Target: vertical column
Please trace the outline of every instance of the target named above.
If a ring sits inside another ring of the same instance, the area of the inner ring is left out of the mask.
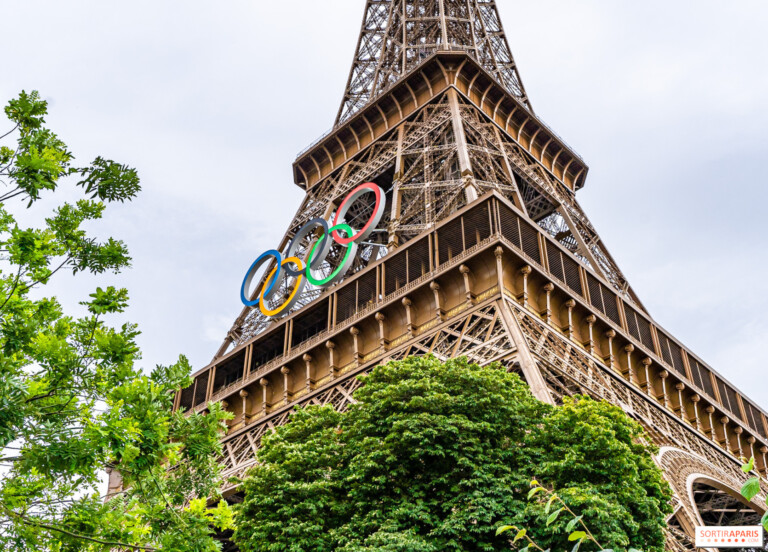
[[[523,287],[522,294],[517,298],[525,310],[528,308],[528,301],[529,297],[528,288],[528,277],[532,272],[532,268],[527,265],[520,269],[520,273],[523,278]]]
[[[251,343],[246,347],[246,351],[244,362],[244,373],[243,380],[247,382],[250,375],[251,367],[252,364],[251,361],[253,350],[253,344]]]
[[[613,349],[613,341],[617,334],[613,329],[610,329],[604,333],[608,343],[608,356],[604,360],[608,363],[609,367],[615,369],[615,359]]]
[[[444,0],[438,0],[439,6],[440,23],[441,33],[441,44],[443,47],[443,49],[447,49],[448,45],[447,22]]]
[[[546,294],[545,302],[546,301],[544,316],[547,324],[551,326],[552,320],[551,299],[551,295],[555,288],[554,284],[552,282],[548,282],[543,288]]]
[[[270,381],[266,378],[262,378],[259,380],[259,384],[262,388],[262,403],[261,407],[262,415],[266,415],[270,406],[269,401],[269,393],[268,389],[270,385]]]
[[[683,383],[676,383],[675,388],[678,392],[678,397],[680,412],[679,411],[680,416],[683,421],[688,422],[684,404],[683,399],[683,392],[686,387]]]
[[[586,321],[588,325],[588,340],[587,345],[589,354],[594,356],[595,352],[595,344],[593,334],[594,325],[597,320],[596,316],[592,314],[587,316]]]
[[[400,189],[403,170],[403,163],[402,159],[403,153],[403,143],[405,131],[405,125],[401,125],[398,130],[397,147],[397,152],[393,185],[392,203],[390,221],[388,230],[389,242],[387,246],[390,251],[399,246],[399,235],[398,228],[400,223],[401,205],[402,200]]]
[[[348,330],[353,337],[353,345],[354,343],[353,351],[353,355],[354,361],[358,367],[362,361],[363,357],[360,348],[359,337],[360,331],[357,327],[353,326]]]
[[[216,375],[217,367],[218,366],[214,365],[211,370],[209,375],[208,386],[206,392],[206,403],[210,402],[214,391],[214,386]]]
[[[406,327],[408,332],[411,336],[415,336],[415,327],[413,323],[411,307],[413,302],[408,297],[404,297],[401,302],[404,307],[406,311]]]
[[[430,282],[430,289],[433,291],[435,300],[435,312],[437,320],[444,320],[445,316],[445,312],[442,306],[442,300],[440,290],[440,285],[436,281]]]
[[[312,390],[315,382],[312,371],[312,365],[313,357],[308,354],[304,354],[302,359],[305,363],[306,375],[306,384],[305,382],[307,392]]]
[[[385,325],[386,317],[382,312],[377,312],[375,318],[379,325],[379,341],[380,347],[382,354],[388,349],[390,343],[386,336],[386,329]]]
[[[756,438],[751,435],[747,438],[747,442],[749,446],[749,454],[748,458],[752,458],[756,456],[755,455],[754,446],[756,442]]]
[[[623,348],[626,353],[627,363],[627,379],[632,383],[639,387],[639,379],[632,363],[632,354],[635,349],[634,345],[630,343]]]
[[[575,300],[570,299],[563,304],[567,309],[567,324],[566,329],[569,340],[574,340],[573,314],[573,309],[575,308],[576,304]]]
[[[712,405],[708,405],[705,409],[708,415],[709,424],[710,432],[710,437],[713,442],[717,444],[718,443],[717,439],[716,430],[714,423],[713,415],[715,411],[715,409]]]
[[[457,89],[451,88],[447,92],[451,111],[453,127],[457,149],[457,154],[467,202],[469,203],[477,199],[478,193],[474,181],[474,177],[471,165],[464,127],[462,122]]]
[[[641,360],[644,367],[645,379],[645,390],[648,395],[652,396],[653,394],[652,387],[650,379],[650,365],[652,364],[652,360],[649,356]]]
[[[659,374],[660,379],[661,377],[662,383],[663,403],[666,408],[672,410],[669,398],[667,386],[667,380],[670,374],[667,370],[662,370]]]
[[[724,416],[720,419],[720,423],[723,424],[723,448],[726,450],[731,450],[731,444],[728,438],[728,425],[731,420],[728,416]]]
[[[280,371],[283,376],[283,398],[286,403],[290,402],[292,394],[290,391],[290,377],[291,369],[287,366],[283,366]]]
[[[336,344],[332,341],[328,340],[325,345],[328,350],[329,358],[329,365],[330,379],[333,380],[337,377],[338,366],[336,365],[335,358],[335,350]]]
[[[497,278],[498,286],[498,293],[504,296],[504,283],[503,260],[503,255],[504,251],[501,246],[497,246],[494,250],[494,254],[496,261]]]
[[[737,443],[739,454],[739,458],[745,457],[744,456],[741,436],[743,432],[743,428],[741,426],[737,425],[734,429],[734,433],[736,434],[737,439]]]
[[[701,399],[700,395],[696,394],[691,397],[691,401],[693,402],[694,408],[694,412],[696,427],[698,431],[704,433],[703,427],[701,421],[699,411],[699,403]]]
[[[460,272],[463,277],[465,289],[467,304],[471,306],[474,302],[475,296],[472,290],[471,275],[471,270],[467,266],[462,264],[460,267]]]
[[[730,450],[729,436],[728,435],[727,426],[730,420],[727,416],[720,417],[720,423],[722,424],[723,430],[724,439],[723,446],[726,450]]]
[[[242,400],[242,424],[247,425],[251,420],[251,416],[248,410],[248,398],[249,394],[247,390],[243,389],[238,393]]]

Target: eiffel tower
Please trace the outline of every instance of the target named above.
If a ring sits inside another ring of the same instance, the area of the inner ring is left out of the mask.
[[[576,194],[586,183],[588,168],[584,160],[536,115],[523,85],[493,0],[367,0],[353,65],[333,129],[299,154],[293,166],[295,183],[307,193],[276,250],[283,258],[295,256],[306,262],[320,239],[318,232],[302,232],[314,219],[332,220],[348,193],[371,181],[383,194],[357,194],[342,219],[356,230],[379,213],[378,226],[347,256],[348,247],[334,243],[316,271],[321,276],[346,268],[335,285],[294,292],[298,282],[289,278],[260,297],[267,311],[289,304],[280,316],[268,316],[262,308],[244,308],[210,365],[195,373],[193,385],[177,392],[176,409],[202,411],[209,401],[221,401],[235,416],[223,441],[226,476],[239,476],[252,464],[263,433],[287,421],[295,405],[330,404],[342,410],[352,402],[358,376],[389,360],[430,353],[440,358],[464,356],[481,365],[496,362],[522,376],[538,399],[555,404],[578,393],[617,404],[643,425],[661,449],[656,459],[674,490],[674,513],[668,518],[668,549],[691,550],[695,525],[757,525],[765,493],[749,504],[738,493],[743,479],[739,458],[754,456],[760,473],[768,471],[768,417],[759,407],[652,319],[577,201]],[[225,492],[237,501],[237,487],[229,486]],[[265,274],[256,289],[275,281]]]

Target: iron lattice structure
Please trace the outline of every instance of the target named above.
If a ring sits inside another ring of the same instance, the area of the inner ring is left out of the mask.
[[[383,93],[402,77],[420,65],[423,60],[435,52],[453,50],[465,52],[473,57],[513,95],[523,103],[527,109],[531,108],[502,26],[494,0],[367,0],[365,12],[354,59],[342,103],[336,121],[337,125],[347,120],[363,106]]]
[[[175,408],[200,411],[211,401],[221,401],[235,414],[224,442],[226,475],[240,477],[253,462],[263,433],[288,421],[294,407],[305,404],[329,404],[346,409],[360,383],[356,377],[389,360],[430,353],[442,358],[465,356],[481,364],[496,362],[521,375],[539,399],[556,404],[565,396],[583,394],[615,403],[646,427],[661,451],[656,459],[673,487],[675,512],[669,519],[668,548],[690,551],[694,526],[709,523],[738,524],[762,514],[763,495],[750,504],[740,499],[740,457],[756,456],[756,470],[768,474],[768,420],[765,412],[655,322],[643,306],[575,197],[589,171],[583,160],[533,113],[512,57],[493,0],[368,0],[354,63],[335,128],[299,155],[294,164],[295,183],[307,192],[278,248],[284,254],[294,234],[313,217],[331,218],[343,197],[359,184],[373,180],[386,192],[386,214],[378,230],[361,246],[346,278],[329,289],[309,291],[283,319],[267,319],[256,310],[244,309],[210,365],[196,373],[193,385],[177,393]],[[352,226],[367,219],[373,208],[363,196],[345,218]],[[332,250],[322,270],[329,272],[340,262],[341,252]],[[308,236],[298,250],[305,259],[317,236]],[[236,501],[236,484],[225,490]],[[273,299],[282,302],[288,290]]]

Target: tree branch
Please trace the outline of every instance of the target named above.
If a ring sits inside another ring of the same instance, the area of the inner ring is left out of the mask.
[[[9,135],[19,128],[19,123],[17,123],[11,130],[0,136],[0,139],[7,137]]]
[[[109,541],[105,540],[78,534],[59,527],[38,521],[18,513],[3,506],[3,510],[8,514],[17,518],[24,524],[60,533],[71,537],[75,539],[83,540],[100,544],[107,546],[114,546],[132,549],[133,550],[141,550],[153,552],[158,552],[162,549],[138,545],[133,545],[116,541]]]

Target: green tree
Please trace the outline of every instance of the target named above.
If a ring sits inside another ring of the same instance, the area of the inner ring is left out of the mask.
[[[208,416],[172,414],[173,391],[189,383],[190,366],[183,356],[172,366],[158,366],[147,375],[140,368],[136,326],[127,323],[115,328],[105,320],[126,309],[128,291],[110,286],[98,287],[82,304],[81,317],[66,313],[57,299],[46,295],[46,287],[56,273],[104,275],[129,267],[130,259],[124,243],[111,238],[99,241],[84,229],[103,217],[107,203],[130,201],[141,189],[135,170],[99,157],[86,166],[77,166],[65,143],[44,125],[47,106],[36,93],[22,93],[5,107],[10,130],[0,137],[0,180],[4,186],[0,199],[0,501],[0,547],[4,550],[47,550],[56,551],[134,549],[216,550],[211,525],[230,526],[231,513],[225,504],[210,510],[202,497],[215,496],[219,481],[219,436],[225,413],[215,405]],[[128,489],[105,499],[99,492],[105,468],[118,469]],[[43,196],[50,204],[63,194],[80,197],[75,202],[60,202],[52,210],[41,213]],[[42,219],[38,226],[26,227],[18,221]]]
[[[235,542],[245,551],[299,552],[364,551],[420,552],[509,550],[510,535],[496,536],[496,528],[508,522],[528,529],[529,536],[544,547],[560,550],[568,545],[568,535],[555,519],[547,524],[546,504],[528,500],[531,479],[538,478],[555,487],[565,503],[579,512],[600,543],[618,550],[632,547],[661,552],[664,547],[664,516],[669,510],[670,491],[650,458],[653,448],[643,443],[642,429],[618,408],[584,398],[575,399],[556,409],[535,399],[521,378],[497,366],[479,367],[459,358],[442,363],[433,357],[414,357],[375,368],[354,396],[358,402],[343,414],[328,407],[309,407],[296,412],[290,423],[265,437],[258,463],[243,482],[245,499],[236,511]],[[592,543],[584,543],[583,550],[595,549]]]

